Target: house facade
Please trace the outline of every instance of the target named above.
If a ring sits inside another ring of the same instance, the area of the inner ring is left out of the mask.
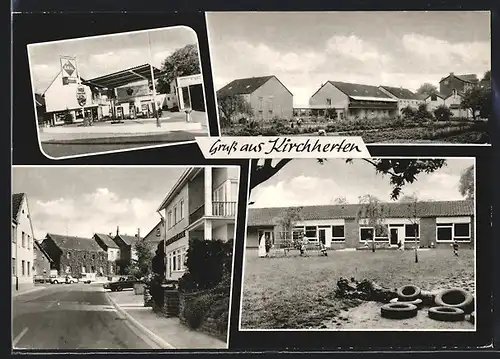
[[[96,233],[93,237],[94,241],[107,253],[108,267],[108,275],[113,275],[118,273],[118,265],[120,258],[120,249],[111,236],[111,234],[104,234]]]
[[[239,167],[205,167],[201,168],[189,168],[182,175],[160,205],[158,211],[165,220],[166,225],[164,229],[166,264],[166,279],[177,279],[184,275],[186,254],[190,239],[209,240],[219,239],[225,241],[234,238],[234,234],[238,195],[239,179]]]
[[[308,206],[297,209],[301,220],[294,224],[293,235],[295,239],[303,238],[312,247],[317,246],[321,242],[329,249],[358,249],[366,247],[373,237],[376,243],[380,246],[397,248],[398,241],[402,243],[405,248],[413,248],[416,239],[420,247],[430,248],[449,247],[454,239],[464,248],[474,248],[474,206],[473,201],[463,201],[445,201],[409,203],[383,203],[383,210],[386,216],[380,227],[374,228],[369,225],[367,219],[358,217],[361,205],[355,204],[315,206]],[[288,208],[253,208],[248,210],[246,248],[257,248],[261,238],[269,238],[275,246],[279,246],[286,236],[278,223]]]
[[[398,100],[398,113],[401,117],[403,108],[409,107],[415,110],[418,109],[419,105],[424,102],[418,95],[407,89],[401,87],[379,86],[379,88],[382,92],[391,97]]]
[[[36,240],[34,240],[33,252],[34,256],[34,276],[48,277],[50,273],[51,266],[52,260],[46,251],[41,247],[40,243]]]
[[[12,259],[11,264],[12,290],[22,290],[30,288],[34,285],[34,237],[33,228],[30,215],[27,195],[24,193],[14,193],[12,199],[11,256]]]
[[[132,262],[137,260],[137,254],[135,248],[135,244],[140,238],[137,234],[133,236],[126,234],[121,234],[119,231],[119,227],[117,227],[116,235],[114,236],[113,240],[116,244],[118,246],[120,255],[117,261],[117,268],[118,274],[124,274],[125,268],[131,264]]]
[[[98,276],[108,276],[108,254],[91,238],[87,238],[54,234],[48,233],[40,245],[48,254],[53,261],[51,269],[57,270],[60,275],[71,275],[75,277],[81,277],[82,274],[94,274]]]
[[[321,109],[325,111],[330,110],[336,111],[336,118],[340,120],[347,119],[369,119],[387,117],[395,117],[398,113],[398,99],[392,97],[382,91],[376,86],[358,84],[332,81],[328,81],[319,88],[311,97],[309,101],[309,107],[317,109]]]
[[[149,242],[153,253],[155,252],[160,242],[165,240],[165,233],[166,235],[165,226],[165,222],[162,218],[151,230],[151,231],[144,236],[143,240]]]
[[[446,97],[445,95],[438,93],[434,93],[436,94],[431,94],[425,97],[424,101],[427,105],[427,109],[432,112],[433,111],[440,106],[445,105],[445,101]]]
[[[229,96],[242,96],[250,106],[252,111],[252,115],[255,120],[266,121],[270,121],[275,118],[284,119],[291,119],[293,116],[293,95],[275,75],[270,76],[246,78],[234,80],[217,91],[217,99]],[[235,116],[241,116],[240,114]]]
[[[471,110],[461,108],[461,105],[463,97],[461,93],[456,90],[452,90],[452,91],[444,100],[445,104],[450,110],[454,117],[459,118],[466,118],[470,119],[473,118]]]
[[[458,93],[462,93],[474,87],[478,86],[479,80],[475,74],[455,75],[452,71],[450,74],[440,80],[439,85],[439,91],[443,96],[447,97],[452,94],[453,90],[457,91]]]

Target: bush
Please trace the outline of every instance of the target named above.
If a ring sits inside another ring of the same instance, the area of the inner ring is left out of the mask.
[[[450,109],[447,106],[443,105],[439,105],[434,111],[434,115],[437,121],[449,121],[453,114]]]
[[[410,119],[414,117],[415,115],[415,111],[412,107],[408,106],[407,106],[401,110],[401,115],[402,113],[403,118],[408,119]]]
[[[186,303],[184,310],[184,316],[190,328],[194,329],[198,329],[200,327],[207,315],[207,313],[215,302],[217,297],[211,293],[207,293],[200,296]]]

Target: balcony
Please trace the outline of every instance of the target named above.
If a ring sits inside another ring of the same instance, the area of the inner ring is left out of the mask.
[[[212,205],[212,214],[213,216],[222,217],[234,217],[236,214],[237,202],[213,202]]]
[[[201,206],[194,210],[189,216],[189,222],[190,224],[203,217],[204,215],[205,210],[204,209],[204,205],[201,205]]]

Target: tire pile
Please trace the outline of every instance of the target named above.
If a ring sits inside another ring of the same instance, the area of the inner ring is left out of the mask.
[[[432,320],[451,322],[464,321],[466,318],[466,314],[470,314],[469,319],[473,324],[475,320],[474,305],[474,297],[468,292],[460,288],[455,288],[443,290],[435,295],[423,292],[419,287],[412,285],[405,285],[397,289],[397,297],[381,307],[381,316],[390,319],[406,319],[415,317],[420,309],[426,306],[431,306],[428,310],[428,315]]]

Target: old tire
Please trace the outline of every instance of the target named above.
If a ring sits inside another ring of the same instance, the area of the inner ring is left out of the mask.
[[[475,312],[472,312],[469,317],[469,322],[472,322],[470,323],[475,324]]]
[[[435,300],[435,304],[439,307],[449,307],[462,309],[466,314],[472,313],[474,304],[474,299],[472,295],[468,292],[463,289],[459,288],[453,288],[451,289],[443,290],[436,295]]]
[[[419,298],[416,299],[412,301],[400,301],[399,298],[394,298],[389,302],[392,303],[406,303],[415,305],[419,309],[421,309],[423,306],[423,300]]]
[[[462,309],[455,307],[442,306],[438,307],[433,307],[429,309],[428,314],[429,318],[439,321],[453,322],[462,321],[465,319],[465,313]]]
[[[385,318],[392,319],[406,319],[414,317],[417,315],[418,309],[416,305],[408,303],[400,302],[395,303],[384,304],[381,308],[381,316]]]
[[[413,285],[406,285],[397,289],[397,294],[400,302],[407,302],[412,301],[419,298],[421,291],[422,290],[418,287]]]

